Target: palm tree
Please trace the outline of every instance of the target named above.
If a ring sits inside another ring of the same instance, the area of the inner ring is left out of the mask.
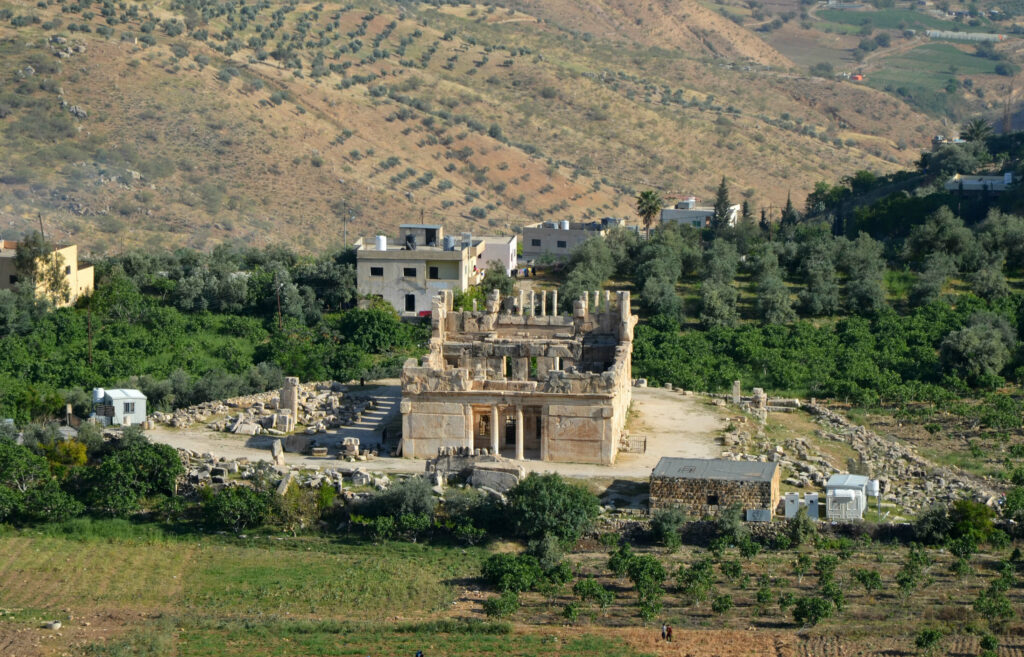
[[[649,238],[651,224],[660,214],[664,206],[664,202],[659,193],[655,190],[647,190],[639,193],[636,198],[636,210],[644,225],[647,237]]]
[[[993,130],[991,124],[982,118],[971,119],[964,124],[961,131],[961,138],[969,142],[982,142],[993,136]]]

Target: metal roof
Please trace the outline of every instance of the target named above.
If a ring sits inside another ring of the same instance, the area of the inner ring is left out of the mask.
[[[830,477],[826,484],[826,489],[840,488],[847,489],[855,488],[864,489],[867,485],[869,480],[867,476],[850,474],[835,474]]]
[[[742,481],[757,481],[770,482],[779,464],[772,462],[735,461],[722,459],[699,459],[662,457],[653,471],[651,476],[660,477],[691,479],[708,479]]]
[[[134,389],[104,389],[104,394],[112,399],[140,399],[145,400],[146,396],[138,390]]]

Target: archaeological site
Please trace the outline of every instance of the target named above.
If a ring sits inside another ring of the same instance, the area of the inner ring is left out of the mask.
[[[520,292],[518,299],[502,299],[496,289],[487,297],[483,311],[453,311],[453,293],[444,290],[434,298],[429,354],[419,364],[414,358],[406,362],[402,374],[402,456],[424,458],[452,449],[467,453],[490,453],[521,459],[612,464],[616,458],[631,397],[631,348],[636,317],[630,313],[630,292],[582,294],[573,304],[572,316],[558,314],[558,294]]]

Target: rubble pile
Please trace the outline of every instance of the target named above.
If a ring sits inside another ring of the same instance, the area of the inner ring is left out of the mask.
[[[366,411],[374,408],[375,402],[372,398],[348,393],[345,386],[337,382],[322,382],[299,384],[297,379],[289,378],[281,391],[273,391],[205,403],[176,410],[171,413],[154,412],[150,417],[154,422],[180,428],[187,428],[197,424],[204,424],[211,430],[252,436],[259,435],[284,436],[295,431],[298,426],[304,426],[306,434],[313,435],[359,422]],[[210,419],[225,415],[223,419]]]
[[[819,437],[849,445],[857,453],[858,469],[881,482],[883,491],[903,508],[914,511],[936,504],[948,504],[967,495],[990,505],[996,504],[999,495],[987,483],[953,468],[936,465],[921,457],[910,447],[879,435],[812,400],[803,404],[797,401],[774,400],[758,403],[760,389],[755,389],[754,401],[751,405],[741,398],[740,406],[748,410],[777,411],[780,407],[789,410],[801,408],[811,414],[823,428],[816,433]],[[795,474],[783,480],[783,484],[800,488],[809,487],[823,488],[831,476],[845,471],[833,465],[814,445],[799,437],[788,439],[781,446],[768,443],[761,427],[748,425],[745,417],[732,419],[732,426],[721,438],[723,446],[722,458],[753,461],[774,461]],[[761,414],[754,414],[757,421],[762,423]]]
[[[862,426],[854,424],[842,415],[812,401],[806,408],[824,428],[819,434],[825,438],[846,443],[854,449],[868,472],[883,483],[883,490],[898,501],[900,505],[912,510],[920,509],[937,503],[948,504],[969,495],[992,506],[997,503],[998,493],[981,479],[967,475],[957,468],[936,465],[919,456],[913,449],[894,440],[884,438]]]
[[[265,461],[252,462],[244,457],[234,459],[218,458],[209,453],[201,453],[179,448],[178,452],[185,469],[185,482],[193,487],[208,486],[230,486],[260,478],[266,478],[275,483],[278,494],[284,495],[292,481],[304,488],[319,488],[323,486],[332,486],[339,492],[345,493],[347,499],[353,496],[346,488],[350,487],[372,487],[377,490],[386,490],[392,482],[384,473],[370,472],[359,466],[353,469],[344,468],[310,469],[278,465]]]

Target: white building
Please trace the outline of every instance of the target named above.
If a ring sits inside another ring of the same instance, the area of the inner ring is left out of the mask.
[[[146,396],[138,390],[132,389],[112,389],[94,388],[93,393],[93,411],[92,418],[103,425],[124,426],[141,425],[147,420]]]
[[[483,237],[484,250],[479,259],[478,267],[482,270],[487,270],[493,262],[498,262],[508,276],[517,266],[517,250],[518,244],[517,237],[513,235],[509,237]]]
[[[948,191],[954,192],[958,191],[973,192],[989,191],[998,193],[1004,191],[1010,187],[1013,181],[1013,175],[1011,171],[999,176],[987,176],[956,174],[944,184],[944,188]]]
[[[355,243],[357,259],[357,288],[361,295],[376,296],[388,301],[403,316],[423,315],[431,310],[433,299],[439,291],[449,289],[455,292],[464,292],[481,281],[483,272],[480,261],[484,253],[485,244],[483,240],[464,232],[460,240],[444,235],[441,225],[409,225],[400,226],[402,238],[398,244],[389,244],[386,236],[381,235],[367,244],[361,238]]]
[[[661,215],[661,222],[676,222],[699,229],[709,227],[711,219],[714,214],[714,208],[710,206],[697,206],[698,198],[690,196],[685,198],[674,207],[663,209]],[[727,223],[730,227],[735,226],[741,211],[741,205],[730,205],[727,215]]]
[[[844,474],[836,474],[831,477],[826,484],[826,513],[828,518],[834,520],[861,520],[867,505],[867,489],[869,482],[868,477],[862,475]]]

